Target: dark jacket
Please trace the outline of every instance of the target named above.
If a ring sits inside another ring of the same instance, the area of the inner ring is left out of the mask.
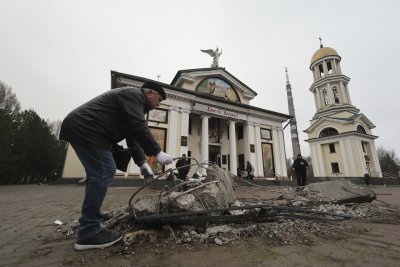
[[[128,147],[134,147],[133,158],[137,164],[145,160],[144,153],[150,156],[156,156],[161,150],[160,146],[151,133],[144,116],[148,110],[143,90],[138,88],[130,87],[124,87],[110,90],[100,95],[80,106],[68,114],[61,125],[60,139],[79,145],[103,149],[110,149],[121,140],[126,139]]]
[[[303,159],[297,159],[297,158],[294,160],[293,167],[294,168],[296,173],[306,173],[307,169],[307,168],[309,165],[307,161]]]
[[[246,172],[249,174],[254,171],[254,169],[250,162],[247,162],[246,168]]]
[[[185,158],[182,158],[178,160],[176,164],[176,168],[178,168],[178,172],[182,174],[186,174],[188,173],[190,169],[190,165],[189,160]],[[187,166],[185,167],[182,166]],[[178,167],[183,167],[181,168]]]

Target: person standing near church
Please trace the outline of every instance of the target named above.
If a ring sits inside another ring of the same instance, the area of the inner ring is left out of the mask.
[[[116,172],[117,165],[120,169],[121,163],[118,158],[122,159],[126,165],[131,156],[144,174],[153,175],[152,171],[146,160],[146,155],[155,156],[158,162],[164,165],[173,163],[173,157],[162,151],[158,143],[151,133],[143,115],[149,111],[159,106],[160,102],[166,99],[166,95],[163,89],[158,83],[150,81],[144,83],[141,88],[129,87],[112,89],[92,99],[69,113],[62,123],[60,135],[60,139],[68,141],[74,149],[86,172],[87,179],[81,215],[79,222],[78,236],[75,245],[75,250],[81,250],[110,247],[122,239],[122,234],[102,229],[100,225],[105,218],[101,211],[102,204],[108,188]],[[126,156],[116,157],[112,148],[125,138],[131,150],[126,162]]]
[[[254,176],[254,168],[250,162],[248,161],[247,160],[246,168],[247,176],[247,180],[253,180]]]
[[[296,159],[295,159],[293,164],[293,168],[295,171],[297,179],[298,186],[305,186],[306,182],[307,167],[309,166],[308,162],[302,158],[301,154],[298,154]]]
[[[190,167],[190,163],[188,159],[187,159],[185,154],[182,154],[182,158],[177,161],[176,163],[176,167],[178,170],[178,178],[183,181],[187,180],[186,179],[187,174],[189,173]]]

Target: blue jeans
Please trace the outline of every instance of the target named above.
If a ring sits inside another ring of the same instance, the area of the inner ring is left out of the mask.
[[[112,179],[116,172],[116,165],[113,158],[111,150],[105,150],[82,146],[75,144],[71,144],[84,167],[86,172],[86,184],[85,195],[82,207],[82,214],[79,220],[78,241],[82,241],[92,237],[101,231],[101,227],[100,225],[103,220],[103,216],[101,212],[101,207],[107,191],[108,186],[112,183]]]

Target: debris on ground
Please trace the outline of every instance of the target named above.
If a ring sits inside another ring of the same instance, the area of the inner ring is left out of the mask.
[[[173,249],[180,246],[191,248],[213,244],[220,246],[234,244],[239,241],[254,237],[264,238],[267,245],[276,246],[294,244],[313,244],[322,240],[340,240],[361,230],[338,222],[345,220],[365,220],[371,222],[384,222],[399,221],[399,212],[397,208],[377,202],[370,203],[376,197],[373,191],[369,188],[352,184],[346,181],[333,181],[311,184],[303,188],[291,187],[284,188],[281,196],[274,199],[265,199],[261,197],[252,201],[248,199],[236,199],[235,194],[235,186],[233,176],[215,165],[210,165],[207,170],[207,178],[203,181],[195,179],[177,184],[171,188],[165,188],[156,195],[139,197],[135,196],[143,187],[133,194],[126,209],[115,211],[111,219],[104,223],[104,227],[125,233],[119,253],[140,250],[150,246],[160,248]],[[70,223],[68,233],[72,234],[74,227]]]
[[[329,203],[339,204],[344,203],[357,203],[370,202],[376,199],[375,193],[367,186],[356,185],[348,181],[342,180],[332,180],[323,182],[313,183],[301,188],[295,187],[296,188],[288,187],[282,196],[289,203],[295,206],[313,206],[318,204]]]

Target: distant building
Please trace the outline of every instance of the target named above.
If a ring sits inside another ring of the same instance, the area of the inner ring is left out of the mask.
[[[348,85],[350,78],[342,74],[340,64],[341,58],[335,49],[325,47],[321,44],[320,49],[312,56],[310,68],[313,74],[314,82],[311,86],[310,89],[314,96],[316,112],[310,123],[312,125],[303,132],[308,133],[308,142],[310,146],[313,170],[315,177],[360,177],[367,173],[373,176],[383,177],[381,171],[374,141],[377,137],[372,134],[372,130],[376,126],[358,109],[352,105]]]
[[[167,98],[160,107],[150,112],[146,118],[151,131],[158,141],[163,150],[175,157],[179,157],[183,154],[195,158],[201,162],[214,162],[231,173],[241,175],[245,169],[245,162],[250,160],[255,170],[255,177],[265,177],[270,178],[287,177],[284,141],[282,124],[292,117],[288,115],[252,106],[248,102],[258,94],[223,68],[219,67],[206,68],[183,70],[179,70],[170,84],[159,83],[166,90]],[[141,87],[143,83],[150,79],[112,71],[111,76],[111,88],[128,86]],[[84,177],[84,172],[73,150],[69,147],[62,177]],[[156,174],[164,170],[163,166],[157,164],[153,158],[149,158],[149,162]],[[139,175],[139,169],[135,164],[131,164],[128,171],[125,175]],[[196,170],[192,166],[190,175]],[[174,163],[166,168],[174,167]]]

